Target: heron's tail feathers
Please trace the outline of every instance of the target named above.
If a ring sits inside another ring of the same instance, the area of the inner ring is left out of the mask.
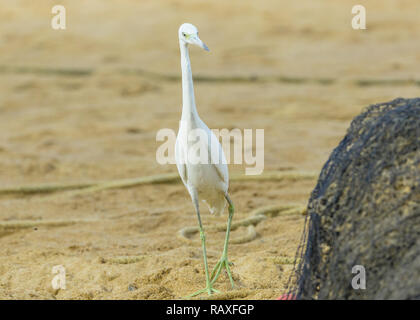
[[[225,196],[221,196],[214,200],[210,202],[211,201],[202,200],[208,207],[209,210],[211,214],[219,215],[223,213],[226,205],[226,201],[224,197]]]

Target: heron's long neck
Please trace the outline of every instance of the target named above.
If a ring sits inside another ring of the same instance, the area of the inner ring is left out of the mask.
[[[180,41],[181,62],[182,76],[182,99],[183,103],[182,114],[182,120],[189,121],[193,120],[198,117],[195,102],[193,81],[188,48],[186,44]]]

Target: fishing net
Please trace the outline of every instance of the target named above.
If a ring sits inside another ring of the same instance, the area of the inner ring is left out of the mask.
[[[296,256],[294,272],[288,284],[289,296],[293,295],[298,299],[420,299],[420,98],[410,99],[399,99],[389,102],[370,106],[361,114],[354,119],[344,138],[334,150],[321,171],[317,184],[311,195],[308,206],[308,211],[301,243]],[[352,272],[354,266],[362,266],[365,271],[366,288],[354,289],[354,276],[363,276],[361,271]]]

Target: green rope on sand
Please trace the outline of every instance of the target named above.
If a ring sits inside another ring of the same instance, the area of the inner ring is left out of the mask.
[[[70,220],[16,220],[0,221],[0,230],[12,230],[29,228],[42,227],[42,226],[53,227],[65,226],[83,222],[93,222],[98,221],[95,219],[74,219]]]
[[[170,183],[177,183],[181,182],[178,173],[166,173],[168,174],[153,175],[144,177],[97,182],[76,183],[24,186],[0,188],[0,195],[25,195],[44,194],[72,190],[74,191],[67,193],[70,195],[76,195],[87,194],[105,190],[127,188],[143,185]],[[290,181],[309,180],[317,178],[318,173],[311,172],[289,171],[267,171],[260,175],[250,176],[252,175],[237,174],[233,174],[230,179],[232,181],[279,181],[286,180]]]
[[[99,260],[103,263],[120,264],[130,264],[138,262],[142,260],[148,256],[146,255],[139,255],[135,256],[123,256],[107,258],[102,258]]]
[[[236,244],[240,244],[249,242],[253,240],[258,236],[255,230],[255,226],[260,222],[268,217],[291,215],[306,214],[306,207],[301,205],[293,204],[287,205],[273,205],[261,207],[254,210],[249,214],[249,217],[232,223],[231,230],[235,230],[239,227],[247,227],[247,234],[238,238],[230,240],[230,242]],[[199,227],[186,227],[181,229],[178,233],[179,238],[185,240],[191,240],[193,235],[199,232]],[[205,230],[221,232],[226,229],[226,224],[218,224],[220,225],[210,226]]]

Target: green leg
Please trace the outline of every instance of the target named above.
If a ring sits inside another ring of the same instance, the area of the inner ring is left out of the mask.
[[[228,260],[228,245],[230,233],[232,219],[233,219],[234,210],[234,206],[233,203],[228,195],[226,193],[226,200],[227,200],[229,204],[228,208],[229,212],[226,235],[225,240],[222,256],[214,268],[211,275],[211,282],[212,284],[216,281],[220,274],[220,273],[224,267],[225,268],[229,278],[232,288],[234,288],[234,283],[231,272],[230,268],[230,264],[231,264]]]
[[[201,244],[202,242],[203,257],[205,270],[206,280],[206,287],[188,296],[189,297],[193,297],[202,293],[206,292],[210,295],[213,293],[218,293],[220,292],[212,287],[213,283],[210,280],[208,267],[206,251],[205,237],[204,230],[202,226],[201,218],[200,216],[198,204],[198,200],[195,199],[194,198],[193,201],[195,205],[199,223],[200,234]]]

